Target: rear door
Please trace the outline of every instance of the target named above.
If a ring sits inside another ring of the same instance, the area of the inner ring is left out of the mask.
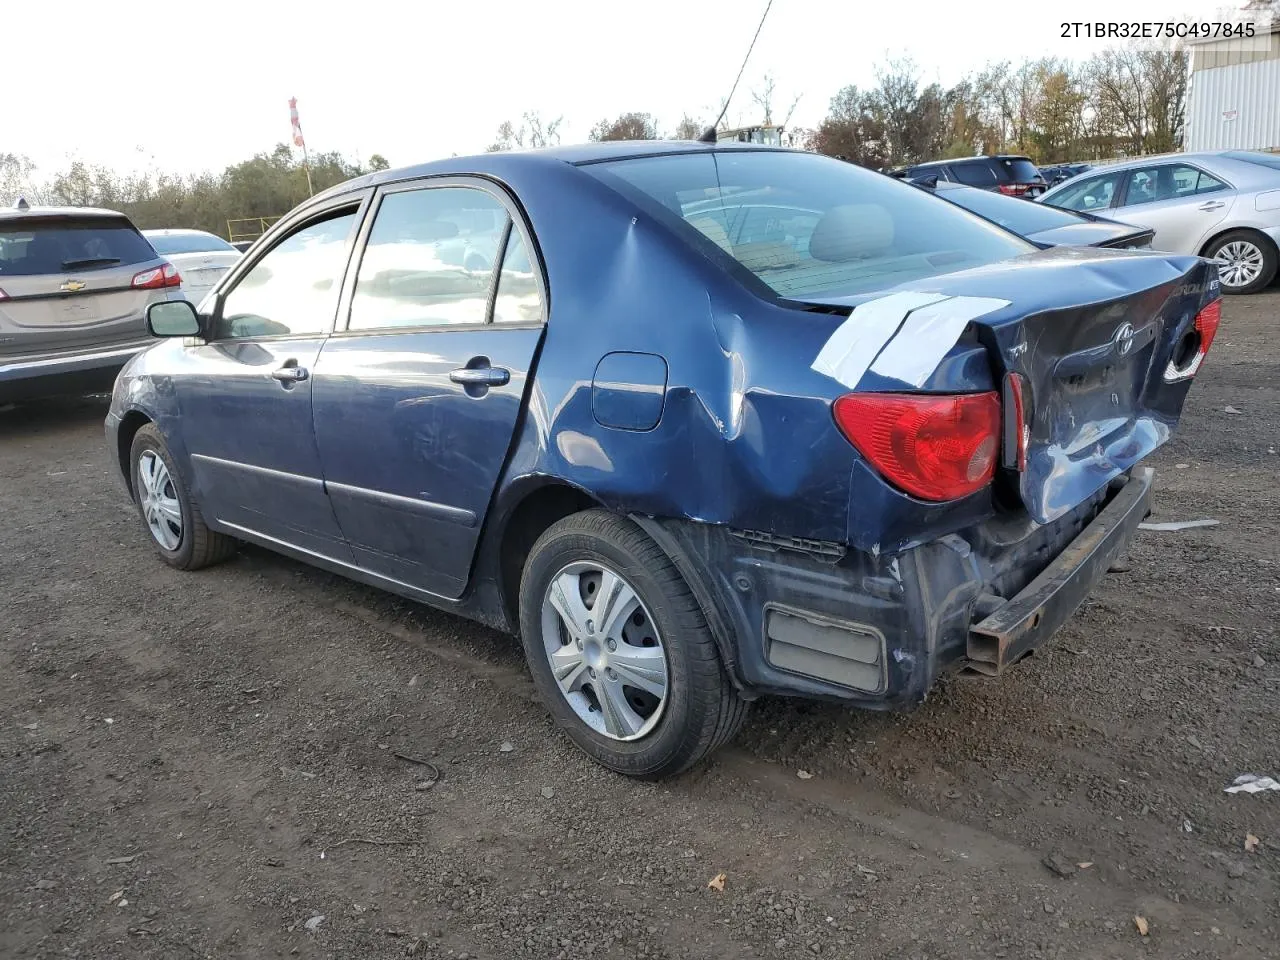
[[[124,216],[54,214],[0,220],[0,358],[37,358],[148,343],[144,314],[146,305],[164,290],[136,285],[147,281],[149,273],[164,264],[147,241]]]
[[[437,595],[454,598],[464,590],[489,500],[505,463],[544,328],[546,290],[527,228],[509,197],[485,181],[445,177],[381,190],[369,225],[342,328],[324,344],[314,375],[316,438],[332,508],[361,568]]]
[[[182,437],[190,457],[197,492],[205,515],[238,531],[347,563],[352,561],[326,497],[312,423],[314,369],[322,343],[331,330],[351,252],[368,195],[347,196],[293,224],[234,278],[211,306],[207,342],[183,348],[183,367],[172,380],[182,416]]]
[[[1120,182],[1119,208],[1115,215],[1119,219],[1153,229],[1152,247],[1157,250],[1197,254],[1209,236],[1228,215],[1235,197],[1235,191],[1224,182],[1187,163],[1167,162],[1128,170]]]

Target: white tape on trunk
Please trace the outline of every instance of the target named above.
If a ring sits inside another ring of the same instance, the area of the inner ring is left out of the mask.
[[[905,382],[917,388],[923,387],[947,353],[953,348],[969,322],[979,317],[1010,305],[1010,301],[994,298],[959,296],[925,305],[911,311],[897,333],[874,360],[870,368],[876,374]]]
[[[812,364],[812,369],[830,377],[853,390],[877,356],[898,330],[909,313],[915,309],[947,299],[945,295],[914,292],[901,292],[860,304],[830,337]]]

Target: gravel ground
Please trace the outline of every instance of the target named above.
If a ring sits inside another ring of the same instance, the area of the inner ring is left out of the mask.
[[[617,958],[785,957],[992,958],[1275,957],[1280,949],[1280,794],[1226,795],[1222,789],[1242,772],[1280,775],[1280,553],[1277,549],[1280,423],[1280,291],[1228,301],[1222,331],[1195,388],[1178,438],[1158,455],[1158,519],[1218,518],[1220,527],[1138,536],[1131,573],[1113,575],[1048,648],[998,682],[954,680],[912,715],[882,716],[787,701],[761,702],[733,746],[696,771],[666,785],[635,784],[596,768],[551,728],[511,639],[254,549],[202,574],[175,573],[157,560],[104,459],[101,402],[90,400],[0,413],[0,957]]]

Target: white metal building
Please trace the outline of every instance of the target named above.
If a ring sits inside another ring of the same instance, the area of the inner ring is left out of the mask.
[[[1280,4],[1273,0],[1255,0],[1243,9],[1261,20],[1270,12],[1272,16],[1269,41],[1234,39],[1190,43],[1191,60],[1183,149],[1189,152],[1236,149],[1280,151]]]

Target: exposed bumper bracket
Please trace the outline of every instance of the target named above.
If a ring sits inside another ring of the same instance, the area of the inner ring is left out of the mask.
[[[1090,523],[1030,584],[998,609],[971,627],[967,645],[968,669],[987,676],[998,676],[1004,669],[1023,658],[1058,629],[1069,618],[1132,539],[1139,523],[1148,515],[1154,475],[1152,468],[1135,469],[1125,485]]]

